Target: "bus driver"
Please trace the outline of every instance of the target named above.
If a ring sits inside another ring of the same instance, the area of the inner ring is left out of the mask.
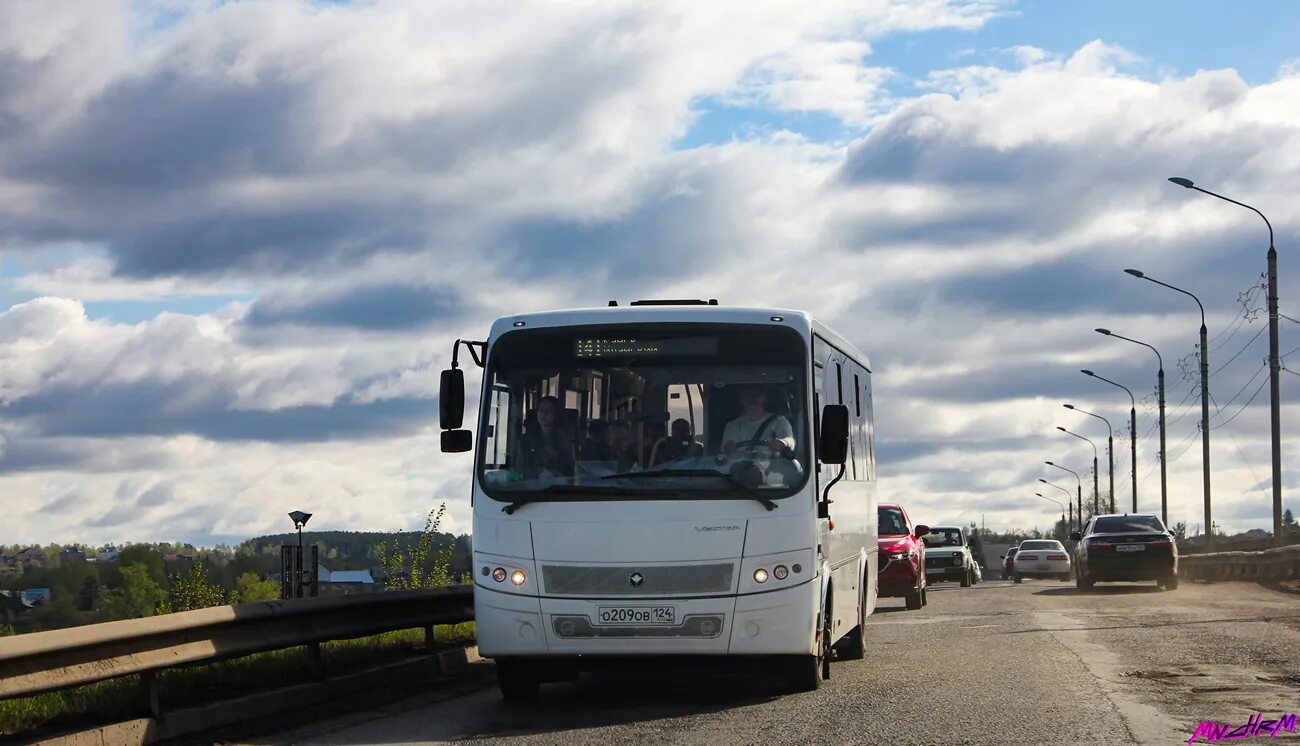
[[[766,392],[761,385],[746,385],[738,395],[742,414],[725,425],[722,438],[722,453],[727,456],[734,456],[738,450],[748,451],[763,449],[770,451],[774,457],[789,458],[795,446],[794,432],[790,422],[785,416],[768,412]]]

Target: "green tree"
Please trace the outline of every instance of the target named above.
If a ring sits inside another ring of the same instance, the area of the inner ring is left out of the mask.
[[[227,595],[223,589],[210,581],[204,563],[196,561],[190,568],[189,573],[174,573],[170,579],[171,592],[166,604],[165,613],[186,611],[227,604]]]
[[[77,609],[84,612],[94,611],[99,598],[99,588],[98,583],[95,577],[87,576],[77,594]]]
[[[166,595],[161,587],[151,576],[150,568],[144,564],[131,564],[120,567],[121,587],[110,590],[101,601],[101,611],[108,620],[146,617],[154,615],[165,601]]]
[[[166,582],[166,575],[161,554],[155,547],[144,544],[134,544],[121,549],[117,561],[113,563],[107,563],[100,581],[111,588],[123,587],[124,583],[122,569],[129,565],[142,565],[147,568],[148,575],[154,582],[160,586]]]
[[[1187,525],[1185,521],[1179,521],[1171,529],[1173,534],[1178,540],[1182,540],[1186,539],[1186,533]]]
[[[450,582],[450,573],[454,544],[449,544],[434,550],[433,543],[446,510],[446,502],[430,512],[423,529],[415,540],[408,539],[404,548],[399,540],[394,540],[393,552],[389,552],[387,542],[380,542],[376,548],[381,567],[385,575],[385,590],[401,590],[444,586]]]
[[[1300,533],[1300,527],[1297,526],[1297,522],[1290,508],[1287,508],[1283,514],[1282,521],[1283,535],[1292,535]]]
[[[236,603],[247,603],[278,600],[280,596],[280,585],[271,580],[262,580],[255,573],[245,572],[238,577],[233,595]]]

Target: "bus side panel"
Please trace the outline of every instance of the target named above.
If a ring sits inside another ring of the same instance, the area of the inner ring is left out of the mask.
[[[819,404],[844,404],[849,410],[851,424],[849,457],[844,467],[844,476],[831,490],[830,523],[824,525],[823,552],[832,567],[833,596],[832,639],[838,639],[858,625],[860,603],[867,613],[875,608],[877,553],[876,503],[871,460],[869,372],[864,367],[816,336],[814,343],[814,360],[824,366],[814,374],[820,378]],[[840,468],[822,468],[822,484],[828,484]]]

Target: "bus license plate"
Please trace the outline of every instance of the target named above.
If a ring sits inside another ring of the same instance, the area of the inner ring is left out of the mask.
[[[638,606],[634,607],[624,606],[598,607],[598,619],[600,625],[672,625],[676,624],[675,606]]]
[[[1139,544],[1121,544],[1116,546],[1116,551],[1123,552],[1134,552],[1145,551],[1145,545]]]

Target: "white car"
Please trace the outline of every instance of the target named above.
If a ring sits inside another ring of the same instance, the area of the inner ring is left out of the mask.
[[[1071,581],[1071,563],[1069,554],[1061,542],[1054,540],[1026,540],[1021,542],[1013,561],[1013,578],[1016,583],[1020,583],[1024,577],[1041,577],[1056,578],[1066,582]]]

